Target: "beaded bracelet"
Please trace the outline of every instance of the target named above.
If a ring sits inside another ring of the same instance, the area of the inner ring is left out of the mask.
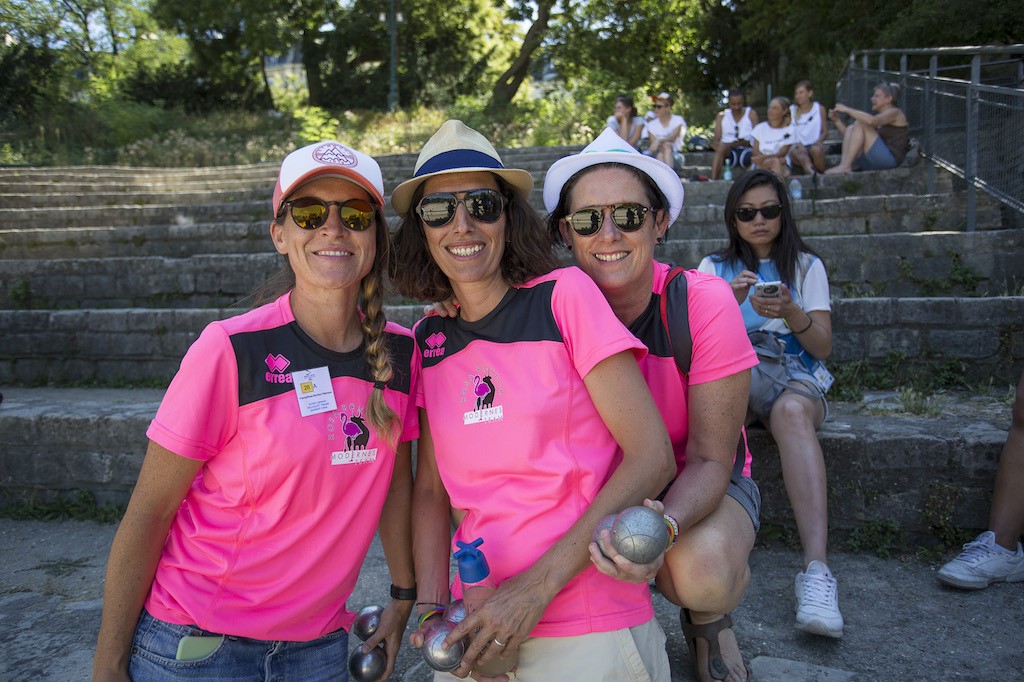
[[[422,629],[425,623],[429,620],[436,617],[442,617],[445,609],[440,607],[428,610],[421,615],[418,622],[418,628]]]
[[[669,537],[669,542],[666,551],[674,545],[680,532],[678,523],[676,519],[668,514],[663,514],[664,520],[668,529]]]

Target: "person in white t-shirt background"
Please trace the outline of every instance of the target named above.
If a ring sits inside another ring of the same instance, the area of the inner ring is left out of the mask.
[[[814,100],[814,91],[812,83],[808,80],[801,80],[795,85],[794,102],[790,107],[791,123],[794,129],[796,142],[790,148],[788,160],[794,169],[801,168],[809,173],[823,172],[826,166],[823,142],[828,130],[828,118],[824,106]]]
[[[672,107],[675,99],[667,92],[661,92],[659,95],[652,97],[656,116],[647,122],[646,129],[650,142],[650,146],[644,153],[660,160],[677,171],[681,170],[684,160],[682,154],[682,147],[688,126],[682,115],[672,114]]]
[[[615,98],[614,113],[607,119],[606,127],[614,131],[623,139],[629,142],[632,147],[639,148],[641,135],[645,127],[646,120],[639,116],[632,97],[625,95],[620,95]]]
[[[728,91],[728,108],[718,113],[715,122],[714,136],[711,145],[715,152],[712,163],[711,180],[721,179],[724,164],[728,160],[733,169],[740,167],[747,168],[750,164],[752,137],[752,130],[759,120],[756,112],[746,105],[745,91],[741,88],[733,88]]]
[[[755,126],[752,133],[754,139],[752,161],[754,167],[768,170],[783,178],[788,178],[787,154],[795,140],[795,134],[790,122],[789,99],[781,96],[772,99],[768,106],[767,116],[768,120]]]

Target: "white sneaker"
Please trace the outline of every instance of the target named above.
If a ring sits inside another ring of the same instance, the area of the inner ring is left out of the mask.
[[[836,580],[825,564],[819,561],[812,561],[805,572],[798,573],[795,582],[796,608],[796,627],[809,633],[836,638],[842,638],[844,622],[838,606],[838,586]]]
[[[945,584],[964,589],[982,589],[994,582],[1015,582],[1024,581],[1024,550],[1019,540],[1015,552],[1011,552],[995,544],[995,532],[986,530],[973,541],[963,545],[963,551],[954,559],[945,564],[938,572],[938,579]]]

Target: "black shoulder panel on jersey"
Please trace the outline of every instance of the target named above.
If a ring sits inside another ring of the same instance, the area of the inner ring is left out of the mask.
[[[467,323],[457,318],[427,317],[416,328],[417,343],[423,354],[423,367],[435,366],[464,348],[473,340],[482,340],[498,343],[512,343],[534,341],[564,341],[552,313],[551,298],[556,281],[545,281],[531,288],[511,289],[495,309],[479,322]]]
[[[319,346],[302,331],[294,321],[276,328],[232,334],[230,338],[237,359],[240,406],[292,391],[291,372],[319,367],[328,366],[331,378],[350,377],[372,382],[369,369],[363,355],[363,347],[351,353],[337,353]],[[411,379],[409,366],[414,343],[409,336],[386,333],[385,338],[391,355],[394,375],[387,385],[389,389],[409,394]]]

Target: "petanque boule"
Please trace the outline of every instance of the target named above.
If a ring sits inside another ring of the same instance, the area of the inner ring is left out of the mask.
[[[351,634],[364,641],[370,638],[376,631],[379,626],[384,609],[380,606],[376,605],[371,605],[365,607],[359,611],[353,623],[351,630]]]
[[[444,620],[457,624],[464,620],[467,614],[467,611],[463,600],[458,599],[449,603],[444,612],[443,617]]]
[[[433,622],[424,633],[424,641],[420,651],[424,660],[432,669],[443,672],[447,672],[456,669],[461,661],[465,651],[465,640],[459,640],[446,650],[441,646],[444,640],[455,628],[456,624],[447,620]]]
[[[387,666],[387,655],[382,646],[378,645],[365,654],[357,647],[349,657],[349,672],[352,682],[376,682],[384,673]]]
[[[633,563],[646,564],[657,558],[668,546],[669,534],[663,515],[647,507],[635,506],[626,509],[617,515],[612,526],[613,543],[618,552]]]

